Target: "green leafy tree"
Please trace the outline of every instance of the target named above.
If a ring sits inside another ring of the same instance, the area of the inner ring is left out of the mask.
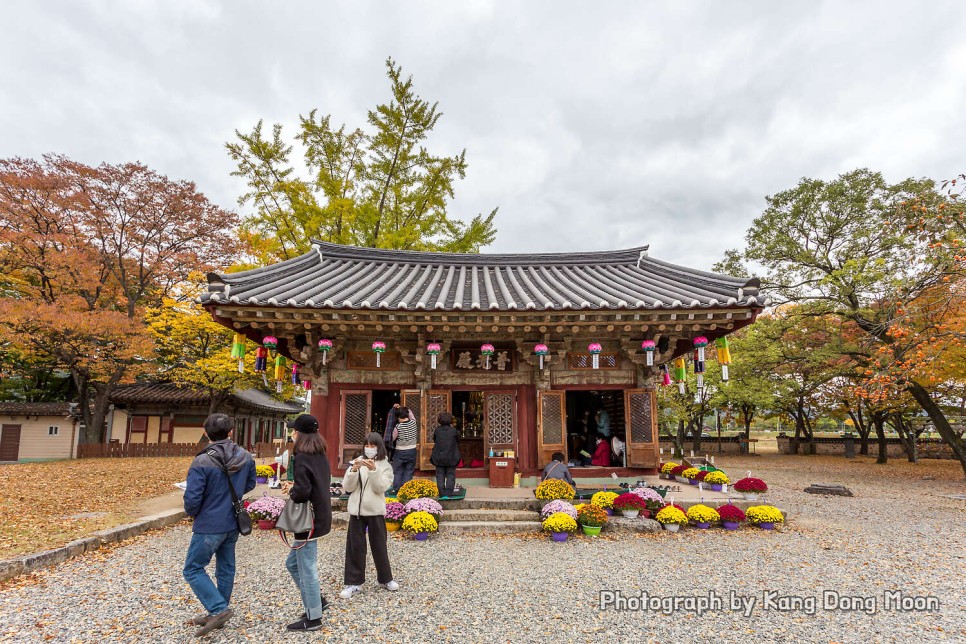
[[[401,68],[388,58],[386,65],[393,98],[368,112],[368,130],[333,125],[331,115],[320,116],[316,110],[300,118],[300,132],[295,136],[303,147],[307,177],[298,177],[291,158],[293,147],[283,139],[281,125],[273,125],[270,138],[265,135],[261,121],[249,132],[236,131],[236,140],[225,145],[238,169],[232,174],[245,178],[249,189],[238,202],[253,205],[256,212],[243,225],[244,237],[258,260],[265,262],[284,260],[307,252],[313,239],[360,246],[398,249],[459,252],[475,252],[493,241],[496,210],[466,222],[449,217],[448,205],[454,194],[454,182],[465,177],[467,166],[465,149],[454,156],[435,156],[425,146],[441,115],[437,104],[422,99],[414,90],[411,77],[404,77]]]

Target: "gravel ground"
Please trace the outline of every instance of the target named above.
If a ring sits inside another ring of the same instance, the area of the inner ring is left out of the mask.
[[[966,493],[955,464],[927,462],[914,469],[898,463],[882,469],[863,459],[748,457],[725,459],[723,465],[734,477],[751,468],[773,486],[768,500],[793,512],[792,523],[773,533],[744,528],[736,533],[692,530],[595,541],[579,538],[558,545],[543,537],[437,537],[425,543],[391,539],[390,554],[401,590],[393,595],[375,585],[372,570],[364,592],[349,600],[339,600],[345,531],[336,531],[319,543],[322,587],[332,601],[321,632],[308,635],[287,635],[283,627],[302,611],[296,590],[283,567],[285,548],[275,536],[263,533],[239,540],[234,619],[209,639],[214,642],[319,639],[406,642],[435,641],[605,641],[688,642],[703,638],[725,641],[877,642],[962,641],[966,636],[966,535],[966,502],[944,496]],[[180,576],[190,528],[181,524],[102,553],[94,553],[7,586],[0,593],[0,639],[21,642],[46,641],[190,641],[192,628],[184,623],[201,608]],[[724,599],[724,606],[698,615],[683,608],[666,616],[656,611],[621,612],[597,609],[600,589],[632,596],[707,596],[711,590]],[[938,612],[884,610],[886,591],[939,598]],[[824,589],[876,600],[875,612],[826,610],[821,602]],[[814,614],[804,605],[788,611],[762,605],[765,592],[818,598]],[[844,483],[856,493],[854,498],[811,496],[799,491],[812,482]],[[748,617],[730,609],[730,592],[758,600]]]

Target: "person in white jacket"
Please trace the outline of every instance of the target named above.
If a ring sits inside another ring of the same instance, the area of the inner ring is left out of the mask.
[[[387,533],[385,525],[385,492],[393,484],[393,470],[388,460],[384,440],[379,433],[368,433],[363,456],[353,461],[351,467],[346,471],[342,484],[344,490],[351,493],[346,505],[349,515],[345,559],[344,589],[339,595],[344,599],[350,598],[360,590],[365,581],[366,557],[366,534],[368,533],[369,543],[377,573],[377,582],[390,591],[398,591],[399,585],[393,579],[387,548]]]

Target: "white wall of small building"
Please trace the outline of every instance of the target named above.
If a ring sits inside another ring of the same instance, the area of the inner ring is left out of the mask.
[[[73,458],[77,435],[73,419],[62,415],[52,416],[42,416],[4,415],[0,414],[0,438],[2,438],[2,425],[20,425],[20,441],[18,457],[19,461],[30,460],[61,459]],[[55,434],[50,434],[52,426],[57,428]]]

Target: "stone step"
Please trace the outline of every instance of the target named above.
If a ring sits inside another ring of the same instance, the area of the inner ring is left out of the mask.
[[[541,531],[541,523],[535,520],[527,521],[523,520],[505,521],[448,521],[444,518],[439,525],[439,533],[471,533],[475,534],[498,533],[532,533]]]
[[[448,510],[444,510],[443,522],[496,521],[504,522],[521,521],[535,521],[538,517],[538,513],[534,510],[479,509],[464,509]]]

